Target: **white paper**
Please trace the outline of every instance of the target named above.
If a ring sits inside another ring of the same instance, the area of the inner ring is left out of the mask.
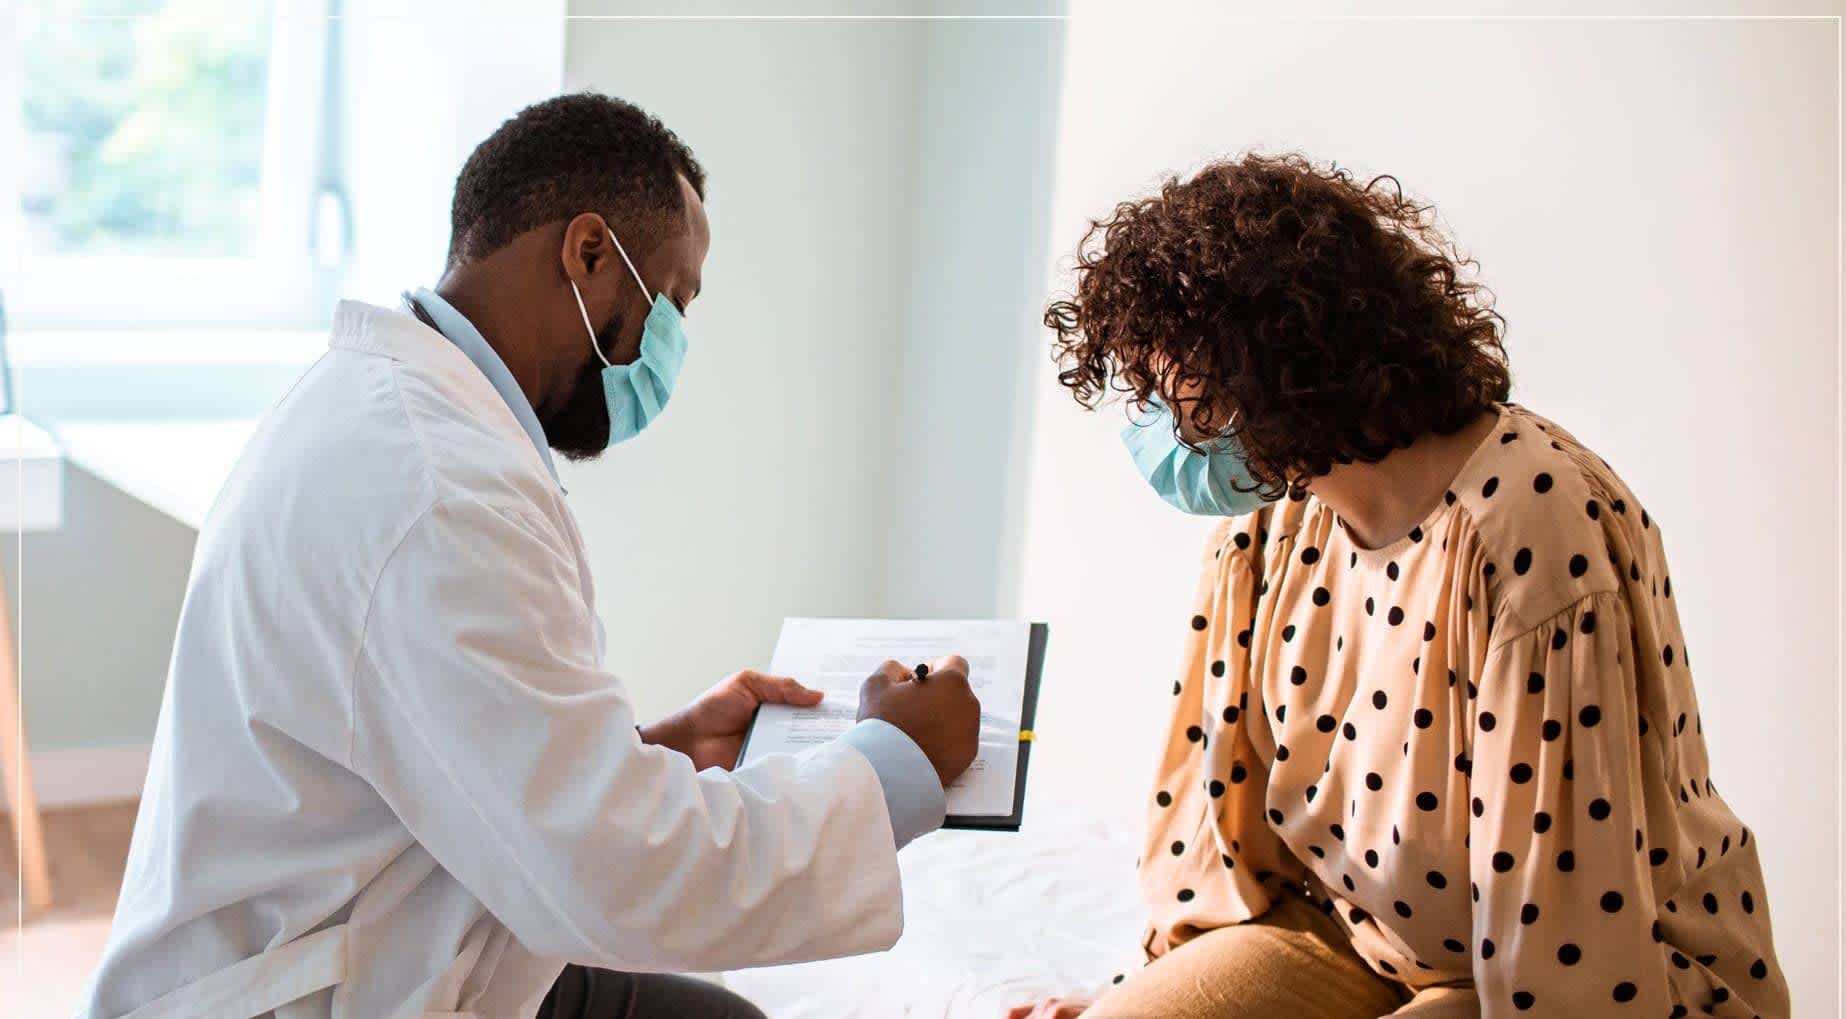
[[[896,660],[909,668],[954,653],[969,661],[971,687],[982,704],[980,743],[974,763],[948,790],[947,808],[950,815],[1004,817],[1013,812],[1030,628],[1028,623],[1003,621],[940,621],[790,618],[785,622],[768,671],[792,677],[827,696],[815,709],[768,705],[760,709],[740,766],[772,753],[793,753],[836,739],[855,724],[860,686],[886,659]]]

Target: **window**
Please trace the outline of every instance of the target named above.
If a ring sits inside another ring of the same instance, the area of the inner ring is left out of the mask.
[[[325,322],[345,255],[345,206],[338,170],[338,25],[325,0],[263,0],[230,7],[214,0],[47,0],[29,6],[0,37],[0,64],[14,68],[0,87],[10,106],[0,124],[13,138],[11,172],[0,178],[0,236],[7,314],[17,329],[38,331],[191,327],[306,328]]]

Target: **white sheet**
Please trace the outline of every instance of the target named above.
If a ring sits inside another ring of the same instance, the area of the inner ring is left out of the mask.
[[[1022,833],[944,831],[922,838],[901,853],[907,932],[889,953],[724,974],[724,983],[753,1001],[772,1019],[908,1019],[963,1017],[994,1019],[1008,1006],[1049,994],[1100,989],[1125,959],[1132,959],[1143,918],[1135,886],[1133,834],[1108,832],[1100,821],[1064,821],[1071,813],[1034,804]]]

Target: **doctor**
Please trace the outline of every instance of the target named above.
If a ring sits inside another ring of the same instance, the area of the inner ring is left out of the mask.
[[[472,154],[456,182],[448,269],[435,290],[410,294],[399,311],[341,303],[328,349],[264,422],[214,505],[198,543],[112,937],[80,1014],[95,1017],[446,1017],[579,1019],[759,1015],[749,1004],[704,983],[643,973],[721,970],[887,949],[903,927],[896,849],[942,823],[945,787],[973,760],[979,713],[960,658],[941,659],[923,684],[892,662],[864,683],[857,727],[834,744],[731,771],[756,705],[818,699],[794,681],[740,671],[670,718],[638,727],[622,683],[608,672],[581,535],[553,468],[552,451],[580,460],[637,435],[666,407],[688,345],[683,327],[709,243],[701,167],[661,123],[621,100],[581,93],[534,105],[507,122]]]

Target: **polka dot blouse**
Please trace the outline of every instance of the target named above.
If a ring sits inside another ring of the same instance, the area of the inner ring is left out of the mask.
[[[1210,540],[1168,737],[1150,799],[1151,821],[1139,871],[1151,918],[1143,948],[1154,958],[1198,932],[1259,917],[1279,895],[1306,895],[1349,930],[1353,946],[1380,974],[1413,987],[1473,979],[1487,1015],[1787,1016],[1789,998],[1775,957],[1755,841],[1715,791],[1659,527],[1609,467],[1558,427],[1513,405],[1459,473],[1442,504],[1402,540],[1374,551],[1357,547],[1331,509],[1309,496],[1224,522]]]

